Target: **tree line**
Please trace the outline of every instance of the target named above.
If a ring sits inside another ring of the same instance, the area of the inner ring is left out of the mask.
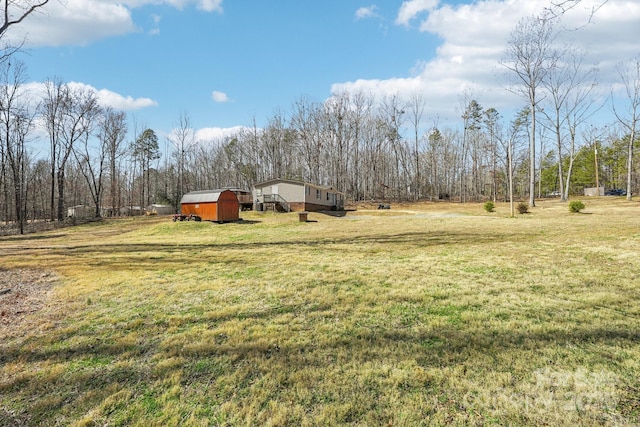
[[[279,177],[335,187],[351,201],[410,201],[425,200],[480,201],[510,201],[528,198],[532,206],[536,198],[558,193],[563,200],[587,187],[625,188],[629,197],[637,191],[636,131],[640,100],[640,59],[629,60],[619,67],[620,85],[625,88],[628,102],[611,108],[614,118],[609,125],[596,128],[589,121],[603,105],[598,103],[597,69],[584,64],[585,53],[574,46],[557,47],[558,18],[532,17],[520,21],[511,34],[502,64],[511,83],[508,89],[521,96],[524,106],[508,121],[494,107],[484,107],[468,90],[460,95],[460,123],[456,127],[440,126],[436,119],[425,127],[428,94],[415,93],[406,100],[397,95],[378,97],[364,93],[341,92],[320,103],[302,97],[294,102],[288,114],[276,111],[262,128],[254,124],[227,137],[204,141],[198,140],[187,113],[181,115],[175,130],[161,144],[155,130],[131,125],[125,112],[100,106],[95,91],[57,79],[45,82],[41,94],[27,93],[25,67],[18,61],[3,61],[0,65],[0,221],[16,224],[21,233],[27,221],[64,221],[71,206],[90,206],[94,217],[139,213],[152,203],[171,204],[177,211],[182,195],[189,191],[228,187],[250,189],[256,183]]]

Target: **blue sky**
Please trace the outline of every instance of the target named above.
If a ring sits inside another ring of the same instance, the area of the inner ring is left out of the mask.
[[[186,114],[202,138],[213,138],[236,126],[264,125],[279,110],[286,116],[292,104],[301,97],[321,102],[340,90],[363,91],[379,96],[397,94],[402,98],[419,91],[427,102],[426,119],[454,126],[459,115],[461,93],[467,91],[484,106],[504,111],[519,107],[522,102],[504,89],[499,64],[511,29],[522,16],[537,13],[550,3],[546,0],[412,0],[408,1],[312,0],[132,0],[115,3],[103,0],[52,0],[44,13],[31,17],[11,37],[26,37],[29,52],[22,57],[34,86],[52,77],[89,86],[99,92],[103,104],[127,111],[130,123],[154,129],[161,137],[178,125],[180,114]],[[567,14],[566,27],[584,27],[567,35],[577,44],[590,47],[588,60],[599,65],[602,93],[609,93],[616,81],[615,64],[640,54],[636,36],[640,22],[640,6],[638,0],[608,0],[588,26],[589,8],[603,0],[586,0]]]

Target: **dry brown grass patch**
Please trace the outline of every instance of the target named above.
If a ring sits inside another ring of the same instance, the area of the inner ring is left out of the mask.
[[[28,318],[41,328],[24,328],[10,340],[0,343],[0,423],[104,425],[469,425],[629,425],[640,420],[638,399],[640,360],[640,311],[635,303],[640,296],[640,228],[638,204],[605,199],[586,200],[585,214],[571,215],[565,202],[543,201],[528,214],[510,218],[508,205],[497,203],[495,213],[484,212],[483,204],[423,203],[382,210],[361,208],[342,217],[311,212],[309,223],[300,223],[296,214],[242,213],[246,221],[238,224],[176,223],[160,218],[106,222],[28,238],[0,239],[1,267],[36,272],[39,265],[60,276],[50,304]]]
[[[0,269],[0,326],[2,333],[0,340],[4,340],[21,333],[25,329],[29,329],[29,323],[47,303],[51,295],[51,291],[58,279],[55,273],[44,270],[22,269]]]

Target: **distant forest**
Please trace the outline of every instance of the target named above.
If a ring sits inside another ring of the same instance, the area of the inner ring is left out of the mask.
[[[477,101],[471,100],[462,120],[464,130],[434,127],[425,132],[419,130],[423,104],[418,96],[410,105],[401,104],[397,96],[379,100],[360,94],[342,93],[321,104],[300,100],[294,104],[291,116],[273,115],[264,129],[247,128],[230,137],[214,141],[197,141],[188,117],[180,117],[181,126],[165,143],[172,154],[161,157],[160,144],[154,130],[146,129],[128,136],[126,116],[123,112],[100,108],[93,94],[58,83],[49,82],[46,98],[37,114],[27,112],[24,105],[1,111],[2,138],[0,180],[1,217],[3,221],[17,221],[16,202],[25,219],[64,220],[69,206],[86,205],[94,207],[96,216],[104,215],[106,206],[110,215],[124,214],[132,207],[145,207],[152,203],[170,204],[177,209],[182,195],[188,191],[229,187],[249,189],[256,183],[274,178],[285,178],[332,186],[344,192],[349,201],[406,201],[443,199],[457,201],[508,201],[508,145],[513,147],[513,172],[515,196],[520,199],[528,195],[528,135],[530,115],[527,107],[512,121],[506,123],[495,109],[483,109]],[[567,149],[559,163],[548,129],[542,127],[535,197],[544,197],[559,189],[559,173],[567,174],[570,164],[569,194],[582,194],[584,188],[599,185],[607,188],[626,188],[628,135],[622,134],[612,127],[601,130],[588,127],[576,137],[574,152]],[[32,131],[38,121],[47,128],[49,155],[38,159],[30,148],[33,144]],[[0,97],[7,98],[9,85],[0,88]]]
[[[425,128],[424,110],[430,95],[415,93],[408,100],[397,95],[379,98],[365,93],[338,93],[323,102],[312,102],[304,98],[294,101],[289,113],[274,113],[265,127],[250,126],[226,138],[209,141],[197,141],[188,115],[179,116],[179,127],[162,142],[153,129],[139,129],[129,123],[126,113],[100,106],[95,92],[59,80],[47,81],[38,100],[25,89],[26,68],[17,60],[0,63],[0,221],[23,228],[28,221],[65,221],[69,207],[87,205],[95,217],[140,213],[152,203],[168,204],[178,210],[181,196],[189,191],[230,187],[250,190],[255,183],[281,178],[332,186],[345,193],[348,202],[442,200],[465,202],[518,200],[557,196],[564,200],[573,195],[581,195],[587,186],[626,190],[628,199],[638,191],[637,124],[640,112],[640,58],[620,64],[620,83],[628,96],[624,105],[601,105],[602,94],[596,95],[597,69],[584,67],[578,50],[552,50],[553,38],[540,44],[546,20],[531,20],[518,25],[509,43],[508,58],[503,64],[513,77],[512,92],[522,95],[523,107],[512,119],[505,119],[498,111],[465,92],[460,98],[461,113],[458,127],[440,127],[436,121]],[[589,123],[596,112],[601,116],[609,110],[612,120],[608,126],[594,127]],[[533,74],[530,69],[534,63],[541,67]],[[537,46],[538,51],[521,48]]]

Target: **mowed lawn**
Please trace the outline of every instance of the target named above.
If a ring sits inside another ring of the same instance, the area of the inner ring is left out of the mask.
[[[311,213],[307,223],[299,223],[297,214],[242,212],[242,223],[174,222],[166,217],[109,220],[35,235],[0,237],[0,271],[37,271],[56,280],[41,308],[17,315],[0,330],[0,425],[282,426],[557,425],[632,425],[640,423],[640,203],[610,197],[584,200],[586,208],[581,214],[570,213],[566,202],[543,200],[528,214],[509,218],[507,204],[499,204],[494,214],[485,212],[481,204],[425,203],[397,206],[385,211],[361,208],[342,217]]]

